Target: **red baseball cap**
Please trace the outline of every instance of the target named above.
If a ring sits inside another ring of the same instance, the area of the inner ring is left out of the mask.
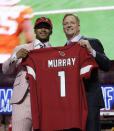
[[[48,25],[52,28],[53,27],[52,23],[50,19],[46,17],[41,17],[37,19],[35,23],[34,28],[40,23],[45,23],[50,24]]]

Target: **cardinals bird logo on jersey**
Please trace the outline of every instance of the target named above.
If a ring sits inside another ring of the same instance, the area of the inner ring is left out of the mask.
[[[65,56],[65,53],[62,51],[58,51],[61,56]]]

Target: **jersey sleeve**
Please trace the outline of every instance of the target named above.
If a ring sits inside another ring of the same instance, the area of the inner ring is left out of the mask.
[[[97,68],[98,68],[98,64],[96,62],[94,58],[86,48],[80,47],[81,48],[80,51],[80,75],[82,78],[89,79],[91,74],[92,69]]]
[[[27,58],[23,61],[22,60],[22,64],[21,62],[22,66],[25,66],[27,70],[26,78],[28,79],[30,91],[31,108],[32,116],[32,120],[34,129],[39,129],[39,120],[40,122],[39,117],[39,108],[38,104],[39,106],[38,101],[37,90],[36,81],[36,77],[34,65],[34,61],[31,56],[31,54],[29,54]]]
[[[27,71],[26,78],[33,77],[34,80],[36,80],[36,75],[34,67],[34,64],[32,58],[30,56],[29,54],[27,58],[23,60],[21,64],[23,65],[21,66],[25,66]]]

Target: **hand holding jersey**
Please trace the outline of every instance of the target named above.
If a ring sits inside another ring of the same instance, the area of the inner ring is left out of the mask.
[[[78,43],[80,44],[80,46],[87,48],[90,52],[91,54],[93,51],[93,49],[90,44],[88,40],[86,40],[80,39]]]
[[[21,48],[16,54],[17,59],[24,58],[28,55],[29,51],[27,49]]]

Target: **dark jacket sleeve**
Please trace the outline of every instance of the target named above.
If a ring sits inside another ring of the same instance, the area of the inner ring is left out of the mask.
[[[95,59],[98,64],[100,69],[104,71],[109,71],[110,67],[110,61],[106,56],[104,52],[104,49],[101,43],[98,39],[90,39],[89,41],[92,47],[96,52],[96,56]]]

